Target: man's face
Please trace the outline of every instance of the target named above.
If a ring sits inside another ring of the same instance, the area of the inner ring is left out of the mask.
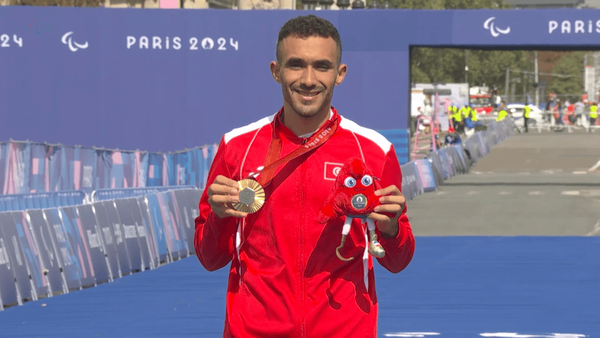
[[[303,38],[289,36],[282,41],[280,47],[281,60],[271,63],[272,74],[276,81],[282,84],[282,90],[286,109],[290,109],[301,117],[308,118],[314,117],[320,113],[324,114],[328,112],[333,93],[334,86],[342,82],[346,73],[346,65],[338,65],[337,45],[332,38],[313,37]]]

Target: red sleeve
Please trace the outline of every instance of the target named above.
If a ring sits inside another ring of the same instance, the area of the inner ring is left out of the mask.
[[[404,208],[401,215],[398,219],[399,230],[397,236],[391,239],[382,237],[381,233],[377,230],[380,244],[385,248],[386,253],[383,258],[378,258],[379,263],[388,270],[393,273],[397,273],[405,269],[411,261],[415,250],[415,241],[409,220],[406,214],[406,208]],[[401,191],[402,187],[402,175],[400,167],[393,145],[386,155],[386,159],[382,174],[382,187],[386,187],[392,185],[396,185]]]
[[[201,263],[207,270],[212,271],[217,270],[225,266],[232,260],[234,249],[234,236],[237,229],[237,218],[232,217],[220,218],[213,213],[208,202],[207,188],[205,189],[201,197],[199,204],[199,215],[195,220],[195,236],[194,245],[197,256]],[[222,140],[211,166],[208,177],[206,188],[210,185],[219,174],[229,178],[232,178],[226,162],[226,143]]]

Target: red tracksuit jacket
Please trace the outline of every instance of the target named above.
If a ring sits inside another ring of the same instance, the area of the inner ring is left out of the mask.
[[[231,262],[227,289],[224,337],[377,337],[377,317],[378,307],[372,258],[367,252],[366,226],[355,220],[342,251],[345,257],[355,257],[352,261],[344,262],[337,258],[335,250],[340,243],[343,219],[335,219],[326,224],[319,224],[316,220],[341,165],[350,158],[363,158],[383,187],[394,185],[401,187],[402,177],[399,164],[393,147],[383,136],[340,116],[332,109],[332,116],[339,116],[340,124],[334,135],[322,146],[293,160],[289,170],[278,174],[265,190],[267,198],[261,210],[241,220],[231,217],[221,219],[211,212],[206,189],[199,203],[200,215],[196,218],[195,250],[200,261],[207,270],[212,271],[222,268]],[[235,130],[224,135],[212,164],[207,182],[209,186],[218,174],[240,181],[264,164],[275,124],[280,113]],[[411,261],[414,250],[414,239],[408,218],[404,213],[399,219],[399,233],[395,239],[385,239],[378,233],[380,242],[386,251],[385,257],[377,261],[394,274],[402,271]],[[306,139],[298,137],[279,122],[276,132],[282,139],[281,157],[300,147]]]

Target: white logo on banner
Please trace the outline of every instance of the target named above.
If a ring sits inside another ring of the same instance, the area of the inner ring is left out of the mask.
[[[548,30],[550,35],[555,32],[563,34],[569,34],[574,33],[578,34],[593,33],[600,33],[600,20],[586,20],[576,20],[572,21],[568,20],[564,20],[560,22],[553,20],[548,21]],[[560,30],[556,30],[560,27]]]
[[[74,32],[71,31],[64,34],[61,39],[62,43],[67,45],[72,52],[75,52],[80,49],[86,49],[88,48],[88,44],[87,40],[84,44],[80,44],[72,40],[71,36]]]
[[[493,37],[497,37],[501,34],[506,34],[510,33],[510,27],[503,29],[496,27],[494,21],[495,17],[490,17],[485,21],[484,25],[483,25],[485,29],[489,30],[490,32]]]
[[[191,37],[187,40],[178,36],[169,37],[151,36],[126,36],[126,49],[133,49],[174,50],[190,50],[195,51],[200,50],[237,51],[239,48],[239,42],[233,38],[220,37],[215,40],[210,37],[205,37],[201,39],[195,37]]]

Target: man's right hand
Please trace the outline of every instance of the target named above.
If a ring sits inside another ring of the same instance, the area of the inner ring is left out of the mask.
[[[247,213],[235,210],[232,205],[235,203],[239,202],[239,183],[219,174],[208,188],[208,202],[210,205],[213,212],[220,218],[232,217],[243,218],[247,216]]]

